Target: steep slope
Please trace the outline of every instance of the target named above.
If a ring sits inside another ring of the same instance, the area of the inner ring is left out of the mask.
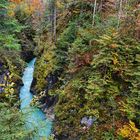
[[[139,61],[140,53],[139,30],[138,18],[139,16],[139,9],[138,7],[139,3],[135,0],[130,2],[126,1],[116,3],[116,1],[97,1],[97,5],[95,8],[95,1],[88,1],[78,1],[71,3],[67,3],[65,9],[58,8],[57,18],[56,39],[52,39],[52,29],[55,29],[55,26],[47,26],[37,38],[39,48],[36,51],[39,55],[36,66],[33,89],[39,97],[45,107],[49,105],[48,99],[48,94],[56,98],[57,97],[57,103],[52,101],[51,105],[55,103],[54,112],[56,116],[54,129],[56,133],[57,138],[61,140],[90,140],[95,139],[99,140],[116,139],[140,139],[139,129],[140,125],[139,120],[139,105],[140,101],[139,96],[139,67],[140,59]],[[55,23],[55,18],[53,18],[53,23]],[[43,98],[39,96],[43,93]],[[96,12],[93,13],[94,9]],[[93,24],[93,19],[94,21],[94,27]]]

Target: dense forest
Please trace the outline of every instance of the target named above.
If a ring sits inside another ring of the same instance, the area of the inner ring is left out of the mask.
[[[140,49],[140,0],[0,0],[0,140],[140,140]],[[37,118],[42,118],[39,122]]]

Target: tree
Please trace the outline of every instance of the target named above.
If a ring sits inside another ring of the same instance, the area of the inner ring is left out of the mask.
[[[118,29],[120,25],[120,22],[122,14],[122,7],[123,1],[121,0],[119,1],[119,5],[118,18]]]
[[[0,17],[4,20],[0,20],[0,47],[11,49],[19,49],[20,47],[19,43],[17,42],[19,41],[16,36],[16,33],[20,32],[22,28],[23,27],[19,25],[19,24],[15,18],[9,17],[8,13],[8,9],[9,3],[7,0],[4,0],[0,1],[0,7],[1,11],[0,12]]]
[[[95,22],[96,11],[97,7],[97,0],[95,0],[94,3],[94,4],[93,17],[92,26],[94,26]]]
[[[27,131],[25,127],[24,115],[20,112],[18,108],[18,104],[15,104],[15,100],[16,100],[14,96],[15,95],[7,95],[4,101],[3,99],[3,102],[0,102],[0,139],[3,140],[23,140],[33,136],[34,131]]]

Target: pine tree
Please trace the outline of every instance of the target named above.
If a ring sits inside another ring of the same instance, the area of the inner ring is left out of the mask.
[[[0,20],[0,47],[11,49],[19,49],[20,47],[19,43],[18,43],[19,41],[16,36],[16,33],[20,32],[22,28],[22,26],[20,26],[18,22],[13,17],[9,17],[8,13],[8,9],[9,3],[7,0],[1,0],[0,3],[0,17],[4,20]]]

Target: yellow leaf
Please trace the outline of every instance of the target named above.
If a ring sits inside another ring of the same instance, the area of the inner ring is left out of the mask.
[[[129,125],[124,125],[123,128],[120,129],[118,133],[120,135],[125,138],[128,138],[131,133],[131,128],[130,130]]]
[[[117,58],[115,57],[114,56],[113,63],[115,65],[119,63]]]
[[[130,120],[129,123],[131,124],[129,124],[132,130],[137,133],[139,130],[135,127],[135,123]]]

